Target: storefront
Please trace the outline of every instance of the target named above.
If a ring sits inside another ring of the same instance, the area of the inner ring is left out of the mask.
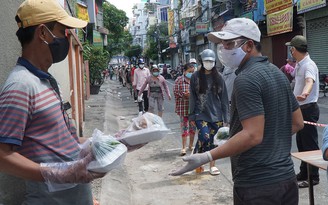
[[[325,7],[307,12],[305,13],[306,27],[306,35],[308,43],[308,50],[310,55],[312,59],[317,65],[320,73],[328,73],[328,63],[327,59],[328,53],[328,41],[327,37],[328,29],[328,8],[326,5]]]

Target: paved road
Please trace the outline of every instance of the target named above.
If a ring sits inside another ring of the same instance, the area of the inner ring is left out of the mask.
[[[99,199],[102,205],[111,204],[123,205],[134,204],[139,205],[150,204],[166,204],[178,205],[191,204],[216,204],[225,205],[232,204],[232,185],[229,159],[218,160],[217,165],[221,172],[221,175],[212,177],[207,172],[197,176],[193,171],[181,177],[172,177],[167,174],[174,168],[184,165],[179,155],[181,142],[178,117],[174,112],[174,101],[166,101],[163,119],[172,132],[166,137],[159,141],[151,143],[142,148],[127,155],[123,169],[113,171],[102,180],[97,180],[94,184],[93,188],[96,199]],[[87,110],[85,128],[85,134],[90,135],[95,127],[102,129],[106,133],[112,134],[121,129],[126,128],[129,124],[131,119],[136,116],[138,112],[136,104],[133,101],[127,89],[120,86],[117,81],[107,81],[102,87],[99,95],[93,96],[86,103]],[[327,204],[328,199],[326,173],[320,170],[321,179],[321,183],[314,188],[316,204]],[[328,121],[328,113],[327,98],[320,98],[319,102],[321,110],[321,115],[320,122],[324,123]],[[308,189],[300,189],[300,205],[308,204]],[[299,161],[294,159],[295,165],[295,171],[298,172]],[[292,152],[297,151],[294,137],[293,142]],[[172,91],[173,80],[167,80]],[[321,146],[321,138],[322,128],[319,128],[320,144]]]

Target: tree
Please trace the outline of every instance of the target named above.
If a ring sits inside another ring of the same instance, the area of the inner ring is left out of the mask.
[[[163,59],[158,59],[158,53],[162,54],[161,53],[161,50],[168,47],[168,27],[167,22],[162,22],[158,25],[154,25],[150,26],[147,32],[148,41],[148,45],[149,45],[145,51],[144,50],[144,55],[148,58],[154,60],[163,61]],[[160,50],[159,47],[158,47],[160,44]],[[161,56],[162,58],[164,57],[162,56]]]
[[[132,58],[134,57],[138,58],[142,53],[142,47],[139,45],[132,45],[130,48],[125,51],[125,56],[129,57],[130,61],[131,62],[132,62]]]
[[[107,48],[106,48],[110,55],[111,56],[121,53],[126,49],[129,48],[132,43],[132,39],[133,40],[131,35],[128,31],[124,29],[126,26],[128,22],[128,18],[126,15],[125,11],[118,9],[113,5],[106,1],[103,4],[103,5],[104,27],[108,29],[109,30],[108,39],[108,44]]]

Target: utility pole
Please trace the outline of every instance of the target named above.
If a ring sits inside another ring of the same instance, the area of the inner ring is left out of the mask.
[[[161,52],[160,37],[160,31],[158,21],[157,23],[157,30],[156,28],[157,36],[157,43],[158,53],[158,57],[157,64],[159,64],[161,60]]]
[[[181,36],[180,21],[180,13],[181,5],[182,4],[178,3],[177,11],[178,25],[178,37],[177,42],[179,47],[178,48],[178,66],[182,61],[182,41]]]

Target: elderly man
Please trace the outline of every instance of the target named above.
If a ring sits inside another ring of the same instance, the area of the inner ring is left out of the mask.
[[[236,69],[236,77],[231,99],[230,138],[226,143],[205,153],[185,157],[184,161],[189,162],[182,169],[172,172],[171,175],[180,175],[210,161],[226,157],[231,157],[232,173],[234,184],[234,205],[251,204],[281,204],[298,205],[298,190],[293,162],[290,153],[293,134],[303,128],[303,118],[298,104],[292,92],[288,81],[282,72],[275,66],[269,62],[267,57],[261,56],[260,31],[254,21],[246,18],[235,18],[226,22],[221,31],[209,33],[208,39],[217,44],[217,51],[219,59],[224,66]]]
[[[86,26],[87,22],[69,16],[56,0],[26,0],[20,5],[15,18],[19,28],[16,34],[22,46],[22,56],[18,59],[17,64],[13,69],[4,85],[0,95],[0,171],[26,180],[26,196],[23,205],[48,204],[80,204],[89,205],[93,204],[91,188],[89,182],[104,175],[89,172],[86,167],[93,157],[90,152],[83,156],[79,156],[80,150],[79,141],[74,128],[67,117],[56,80],[47,72],[50,66],[65,59],[69,50],[69,42],[65,34],[68,28],[82,28]],[[63,191],[51,192],[59,189]],[[73,161],[75,163],[66,163]]]

